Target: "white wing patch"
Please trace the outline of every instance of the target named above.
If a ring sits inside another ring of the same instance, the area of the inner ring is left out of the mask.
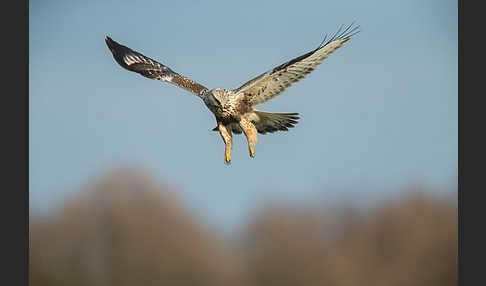
[[[126,64],[129,65],[139,62],[139,60],[137,60],[134,56],[130,55],[125,55],[123,59]]]
[[[181,75],[174,72],[170,68],[127,47],[118,43],[107,36],[105,39],[106,44],[112,53],[116,62],[126,69],[140,74],[145,77],[153,79],[169,82],[187,90],[201,97],[204,91],[207,91],[207,88],[200,84]]]
[[[153,65],[158,67],[162,67],[158,63],[154,62],[147,58],[136,56],[138,55],[132,54],[128,54],[123,57],[123,61],[128,65],[131,65],[137,63],[143,63]]]

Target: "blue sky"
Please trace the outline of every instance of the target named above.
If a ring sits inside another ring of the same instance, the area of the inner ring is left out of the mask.
[[[269,198],[341,200],[347,198],[365,199],[397,194],[410,184],[419,183],[442,190],[457,183],[457,1],[205,1],[29,1],[29,125],[29,172],[30,204],[32,210],[55,209],[61,201],[74,194],[100,174],[120,166],[138,166],[144,168],[159,180],[175,187],[186,204],[212,224],[226,228],[240,225],[256,206]],[[263,72],[316,47],[326,33],[333,34],[341,24],[360,24],[362,31],[332,55],[312,73],[271,101],[259,106],[261,110],[275,112],[300,112],[301,120],[291,132],[260,135],[254,160],[249,157],[245,137],[234,137],[231,167],[223,165],[224,145],[218,133],[210,131],[215,125],[214,117],[199,98],[182,89],[122,69],[114,60],[104,41],[105,35],[158,61],[210,88],[219,87],[233,89]]]

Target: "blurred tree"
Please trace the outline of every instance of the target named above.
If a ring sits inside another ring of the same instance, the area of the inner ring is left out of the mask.
[[[457,285],[457,202],[455,198],[431,197],[423,190],[405,192],[407,196],[380,203],[369,210],[361,210],[351,205],[328,207],[317,205],[307,206],[294,203],[264,205],[253,217],[236,242],[223,239],[205,226],[194,216],[183,208],[181,204],[166,187],[159,187],[144,172],[127,169],[105,175],[64,205],[58,216],[51,217],[33,216],[30,222],[30,281],[32,286],[81,285],[249,285],[331,285],[442,285]]]
[[[235,268],[234,256],[226,253],[229,249],[211,233],[192,218],[190,214],[184,211],[177,200],[164,188],[156,188],[147,176],[139,172],[123,170],[106,176],[87,190],[79,197],[67,203],[57,221],[32,220],[31,225],[31,265],[32,285],[40,285],[44,283],[51,285],[218,285],[225,285],[225,281],[237,279],[239,267]]]
[[[457,205],[451,200],[444,201],[425,196],[424,192],[411,190],[409,196],[399,200],[383,203],[374,209],[358,214],[348,207],[341,211],[331,213],[309,208],[302,208],[296,211],[286,207],[275,207],[264,210],[253,221],[248,234],[248,244],[250,273],[254,274],[256,285],[425,285],[457,285]]]

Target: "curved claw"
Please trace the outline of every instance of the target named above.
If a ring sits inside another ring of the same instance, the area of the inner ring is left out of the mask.
[[[231,161],[231,155],[228,153],[226,153],[224,159],[224,164],[229,165],[230,165]]]
[[[254,158],[255,154],[254,149],[254,147],[250,145],[249,148],[249,152],[251,157]]]

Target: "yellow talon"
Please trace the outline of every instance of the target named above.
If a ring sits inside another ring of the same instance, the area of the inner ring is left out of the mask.
[[[252,159],[255,155],[253,146],[249,146],[250,157],[251,155]]]
[[[230,164],[231,160],[231,155],[229,153],[225,153],[224,162],[226,165]]]

